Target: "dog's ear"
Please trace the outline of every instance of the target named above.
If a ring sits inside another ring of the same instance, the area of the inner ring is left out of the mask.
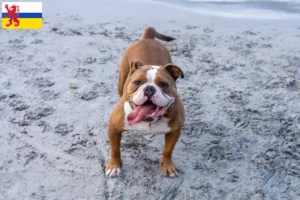
[[[176,81],[179,77],[184,78],[184,75],[181,69],[177,66],[170,63],[166,65],[163,68],[169,72],[170,74],[174,79]]]
[[[130,75],[134,73],[134,71],[135,71],[140,67],[144,65],[143,62],[139,61],[140,60],[134,60],[136,61],[132,61],[130,65]]]

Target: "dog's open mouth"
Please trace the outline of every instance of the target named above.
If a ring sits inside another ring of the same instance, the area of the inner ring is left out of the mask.
[[[149,100],[144,103],[145,104],[139,105],[134,105],[136,104],[132,103],[133,110],[127,117],[127,118],[129,125],[132,125],[138,123],[142,121],[152,122],[156,121],[162,117],[165,113],[167,110],[169,106],[159,107],[153,103]]]

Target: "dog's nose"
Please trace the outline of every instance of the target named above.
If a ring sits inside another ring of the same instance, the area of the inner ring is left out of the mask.
[[[148,85],[148,87],[147,85],[144,89],[144,96],[148,97],[148,99],[152,99],[150,98],[155,94],[156,90],[153,86]]]

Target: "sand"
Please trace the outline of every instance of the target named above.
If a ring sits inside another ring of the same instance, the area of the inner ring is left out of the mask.
[[[300,199],[300,92],[300,27],[295,19],[270,20],[224,18],[204,15],[174,6],[168,6],[160,2],[136,1],[79,1],[44,1],[44,28],[40,31],[0,31],[0,200],[49,199],[84,199],[88,200],[99,199],[243,199]],[[186,109],[187,120],[182,130],[182,135],[174,151],[173,160],[181,171],[178,178],[161,177],[159,163],[163,147],[163,135],[143,135],[131,132],[123,134],[122,146],[123,172],[120,178],[109,179],[104,176],[104,167],[109,159],[109,144],[107,136],[108,117],[118,100],[117,85],[119,61],[125,50],[132,42],[141,38],[144,28],[152,26],[162,33],[176,38],[174,42],[164,43],[170,51],[175,64],[181,67],[186,78],[178,80],[178,89]]]

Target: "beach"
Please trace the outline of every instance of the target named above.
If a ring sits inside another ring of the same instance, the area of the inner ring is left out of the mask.
[[[97,199],[226,199],[230,200],[247,199],[300,199],[300,60],[300,30],[299,19],[293,15],[280,18],[245,18],[211,15],[161,1],[134,1],[130,0],[100,1],[93,0],[80,2],[51,0],[43,2],[43,30],[0,31],[0,200],[55,199],[67,200],[72,199],[92,200]],[[124,52],[131,43],[142,38],[143,31],[151,25],[159,32],[177,39],[171,42],[163,42],[169,50],[174,63],[183,70],[185,77],[177,81],[177,89],[186,109],[186,121],[182,129],[182,134],[173,153],[173,160],[181,172],[176,179],[160,176],[160,161],[164,143],[164,135],[144,135],[132,132],[124,132],[121,144],[122,154],[122,177],[108,179],[103,171],[110,157],[110,148],[107,133],[109,115],[119,99],[117,88],[119,63]]]

